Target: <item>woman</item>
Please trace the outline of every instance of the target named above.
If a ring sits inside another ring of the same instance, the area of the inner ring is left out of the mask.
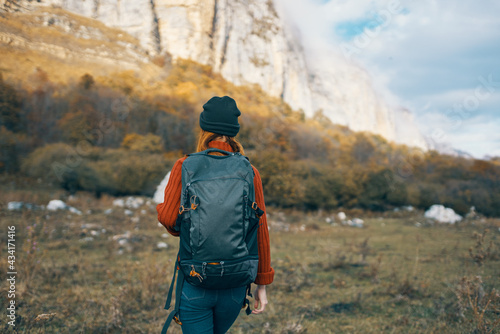
[[[187,284],[183,284],[179,315],[179,319],[182,324],[183,333],[226,333],[238,316],[244,301],[246,286],[230,289],[221,289],[217,290],[205,289]],[[200,124],[201,130],[197,147],[197,153],[210,148],[214,148],[230,152],[237,152],[244,154],[243,146],[234,138],[239,131],[240,126],[238,120],[240,113],[234,100],[228,96],[211,98],[203,107],[203,111],[200,115]],[[261,178],[259,172],[252,166],[254,173],[255,202],[264,212],[260,219],[257,235],[259,261],[257,275],[254,283],[257,285],[254,296],[255,300],[253,314],[259,314],[263,312],[267,304],[266,285],[272,283],[274,276],[274,271],[270,264],[270,255],[269,238]],[[166,188],[164,202],[157,206],[158,219],[166,228],[169,233],[175,236],[180,236],[175,226],[179,211],[182,190],[181,177],[182,164],[187,157],[183,157],[176,162],[172,169],[170,178]],[[217,151],[210,154],[222,154]]]

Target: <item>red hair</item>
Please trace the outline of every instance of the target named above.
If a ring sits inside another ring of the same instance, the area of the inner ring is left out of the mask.
[[[241,144],[233,137],[228,136],[206,131],[201,129],[199,134],[197,146],[197,152],[203,151],[209,148],[208,144],[212,141],[218,138],[222,138],[221,142],[224,141],[230,145],[234,152],[238,152],[244,156],[244,150]],[[222,154],[221,152],[217,154]]]

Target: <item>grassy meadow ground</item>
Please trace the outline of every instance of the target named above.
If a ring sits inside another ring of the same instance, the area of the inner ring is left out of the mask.
[[[326,218],[335,214],[323,212],[308,213],[268,208],[272,249],[272,263],[276,273],[275,282],[268,287],[269,305],[264,315],[247,317],[243,312],[229,333],[494,333],[500,331],[500,219],[476,219],[454,225],[430,225],[420,213],[387,213],[378,215],[358,212],[347,212],[349,217],[362,217],[366,223],[364,229],[327,223]],[[4,278],[7,271],[7,226],[16,226],[16,290],[17,316],[15,329],[20,333],[158,333],[168,313],[163,308],[171,278],[178,241],[157,224],[155,206],[147,203],[125,214],[125,208],[113,206],[113,197],[104,196],[99,200],[84,192],[70,198],[61,190],[48,190],[34,183],[22,183],[3,177],[0,195],[1,256],[0,269]],[[45,205],[55,197],[82,211],[82,215],[61,211],[33,210],[7,211],[7,201],[21,201]],[[6,279],[1,279],[0,294],[3,312],[8,302]],[[4,314],[0,319],[0,331],[7,333],[14,332]],[[179,326],[174,323],[168,333],[181,333]],[[166,243],[168,248],[158,248],[158,242]]]

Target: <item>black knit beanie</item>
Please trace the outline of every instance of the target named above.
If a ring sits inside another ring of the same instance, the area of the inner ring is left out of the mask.
[[[200,115],[200,126],[203,130],[231,137],[235,137],[239,131],[240,127],[238,122],[238,118],[241,114],[240,110],[237,107],[235,100],[228,96],[220,97],[214,96],[208,102],[203,105],[203,111]]]

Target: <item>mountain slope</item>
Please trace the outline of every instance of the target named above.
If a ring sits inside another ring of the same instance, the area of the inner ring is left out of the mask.
[[[276,11],[272,0],[236,1],[222,0],[97,0],[92,1],[70,0],[40,0],[39,5],[59,6],[75,13],[100,20],[110,26],[124,30],[136,38],[149,55],[169,54],[174,58],[187,58],[203,64],[209,65],[226,79],[237,85],[257,84],[270,95],[281,98],[296,110],[302,109],[306,115],[311,116],[320,110],[335,123],[345,125],[356,131],[367,131],[381,135],[389,140],[424,148],[426,144],[408,114],[389,108],[373,89],[370,77],[364,70],[354,65],[324,55],[316,59],[308,59],[299,40],[292,32],[292,28]]]
[[[11,77],[23,81],[29,81],[29,75],[39,68],[50,73],[52,81],[66,81],[71,78],[77,78],[88,72],[97,75],[105,75],[115,72],[126,70],[140,71],[147,74],[154,72],[151,68],[156,66],[151,64],[146,52],[135,38],[120,30],[108,27],[99,21],[73,14],[58,8],[42,7],[37,10],[12,13],[0,16],[0,47],[2,58],[0,66],[5,78]]]

